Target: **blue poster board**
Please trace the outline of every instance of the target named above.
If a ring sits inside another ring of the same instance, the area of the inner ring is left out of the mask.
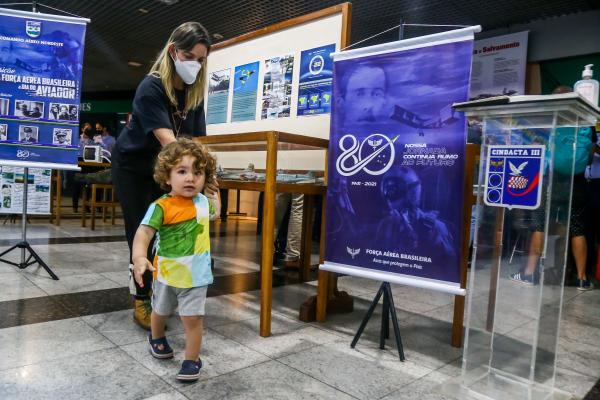
[[[234,77],[232,114],[231,121],[234,122],[255,120],[256,116],[258,82],[259,68],[259,62],[255,62],[235,67]]]
[[[334,57],[333,101],[329,152],[325,262],[322,269],[377,279],[459,293],[463,217],[464,167],[466,124],[464,115],[452,111],[451,104],[468,99],[473,42],[470,34],[470,39],[439,43],[381,53],[377,52],[354,58],[341,51],[339,59]]]
[[[302,51],[301,56],[298,103],[298,116],[322,114],[330,112],[332,99],[333,62],[331,55],[335,50],[335,44],[324,46]]]
[[[0,164],[27,167],[41,167],[63,169],[77,169],[79,135],[78,131],[85,34],[87,19],[0,9]]]

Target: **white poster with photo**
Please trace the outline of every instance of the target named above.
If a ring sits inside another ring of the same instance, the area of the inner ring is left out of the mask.
[[[23,205],[23,186],[25,177],[23,168],[16,167],[0,166],[0,214],[21,214]],[[51,169],[29,168],[28,178],[28,190],[27,213],[32,214],[45,215],[50,214],[50,201]]]
[[[265,72],[263,84],[262,110],[261,119],[275,119],[290,116],[293,69],[294,57],[292,54],[279,57],[274,57],[265,61]]]
[[[525,80],[527,57],[528,31],[524,31],[475,41],[470,86],[470,99],[472,100],[503,95],[523,95],[525,90]]]

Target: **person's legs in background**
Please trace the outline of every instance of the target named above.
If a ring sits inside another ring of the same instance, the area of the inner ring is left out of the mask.
[[[292,194],[288,193],[278,193],[276,197],[276,213],[275,218],[276,236],[285,218],[288,207],[290,207],[290,211],[289,220],[287,228],[286,244],[283,259],[284,266],[292,268],[299,268],[299,262],[302,228],[303,202],[304,194],[296,193]]]
[[[291,205],[290,216],[288,225],[287,242],[285,251],[284,264],[286,267],[299,268],[299,262],[301,243],[302,228],[303,206],[304,195],[300,193],[295,193],[291,195]]]
[[[589,217],[585,219],[588,222],[586,228],[586,236],[588,253],[586,273],[587,272],[588,279],[598,275],[596,271],[598,265],[600,265],[600,260],[598,244],[600,243],[600,179],[592,179],[587,182],[588,195],[586,204]]]
[[[584,291],[592,289],[593,287],[588,278],[586,273],[587,253],[587,243],[585,235],[586,231],[586,223],[588,218],[587,211],[587,193],[586,189],[587,183],[582,173],[574,176],[571,203],[569,231],[571,250],[575,262],[577,277],[576,284],[578,290]]]

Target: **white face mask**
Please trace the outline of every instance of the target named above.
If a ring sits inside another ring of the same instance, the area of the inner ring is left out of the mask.
[[[202,64],[195,60],[183,61],[178,58],[176,53],[174,60],[175,67],[176,71],[181,78],[186,84],[190,85],[194,83],[202,67]]]

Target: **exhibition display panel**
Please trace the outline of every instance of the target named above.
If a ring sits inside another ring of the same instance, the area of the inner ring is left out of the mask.
[[[326,189],[324,183],[309,177],[309,184],[302,180],[290,184],[290,175],[302,175],[300,174],[278,174],[278,161],[286,151],[303,150],[320,150],[327,151],[329,140],[274,131],[206,136],[194,138],[205,145],[212,152],[240,154],[255,160],[265,160],[264,174],[255,172],[244,173],[239,171],[220,172],[219,184],[221,188],[247,190],[264,192],[264,198],[261,255],[261,291],[260,336],[270,336],[272,292],[274,227],[275,221],[275,196],[277,192],[300,193],[305,194],[303,217],[303,224],[300,255],[301,281],[307,281],[310,271],[311,225],[315,196],[324,196]],[[325,165],[314,166],[324,171]]]
[[[456,109],[482,121],[483,133],[473,257],[469,279],[466,333],[461,377],[442,386],[444,392],[461,399],[530,399],[569,398],[555,387],[556,366],[572,198],[574,159],[583,130],[596,123],[600,111],[575,93],[561,95],[498,97],[454,105]]]

